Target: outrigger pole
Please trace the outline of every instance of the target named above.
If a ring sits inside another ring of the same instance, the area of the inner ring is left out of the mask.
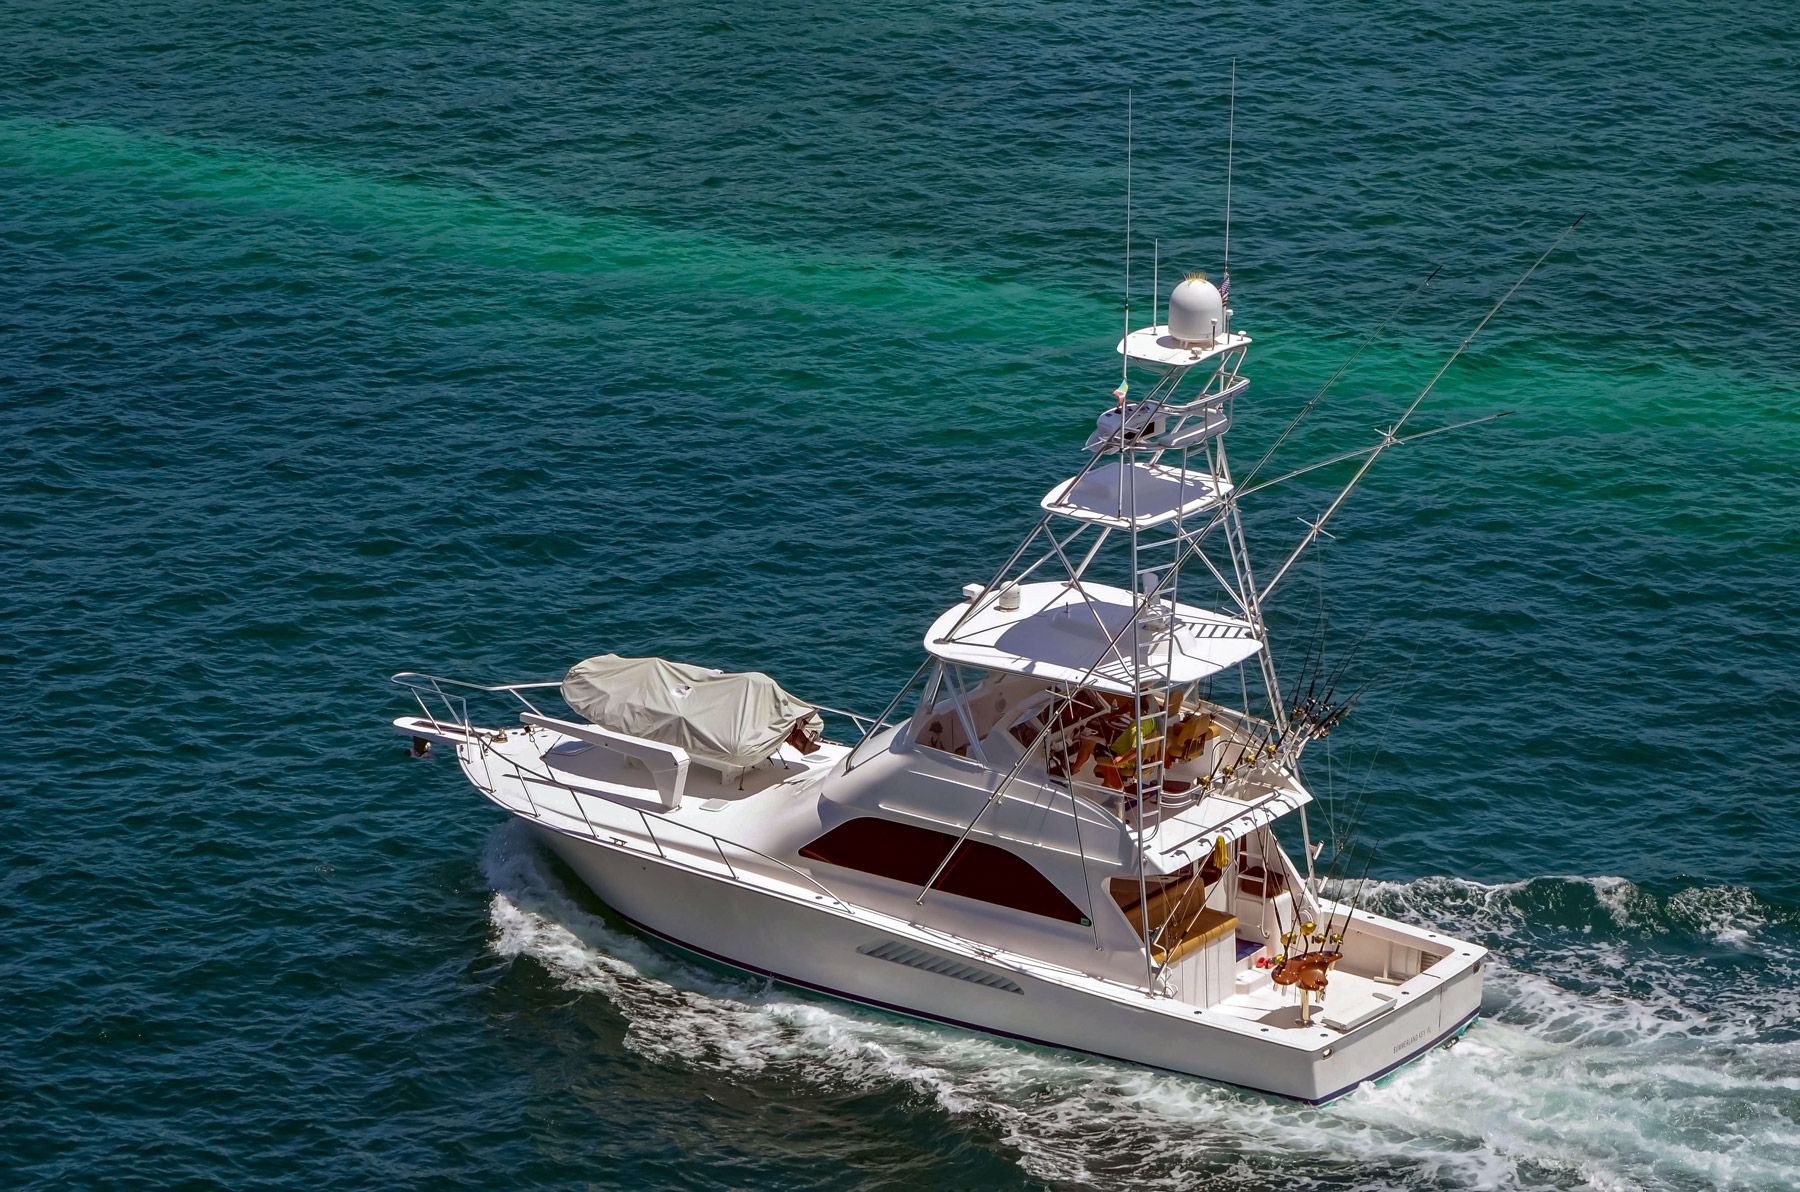
[[[1494,421],[1511,415],[1513,411],[1508,410],[1424,431],[1344,452],[1293,470],[1273,479],[1239,489],[1235,496],[1245,497],[1317,470],[1383,450],[1388,445],[1405,445],[1446,433]]]
[[[1399,315],[1412,300],[1429,286],[1441,270],[1439,265],[1416,287],[1360,342],[1352,353],[1301,409],[1267,449],[1239,486],[1240,492],[1247,488],[1274,454],[1316,407],[1326,394],[1349,369],[1366,349],[1380,336],[1390,322]]]
[[[1456,361],[1485,327],[1585,217],[1584,212],[1562,230],[1556,239],[1513,284],[1463,340],[1430,381],[1413,400],[1397,422],[1384,432],[1356,473],[1325,510],[1310,526],[1300,542],[1257,596],[1258,604],[1266,600],[1283,577],[1305,551],[1386,449],[1401,442],[1398,432]]]

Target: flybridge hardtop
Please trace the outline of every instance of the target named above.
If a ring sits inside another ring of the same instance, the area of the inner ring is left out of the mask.
[[[1196,274],[1173,288],[1166,321],[1127,332],[1118,345],[1126,375],[1096,419],[1082,467],[1043,493],[1032,529],[992,576],[970,583],[924,633],[924,662],[878,717],[857,716],[792,697],[765,676],[731,676],[657,659],[589,658],[558,681],[481,686],[409,673],[395,677],[417,696],[421,714],[394,721],[419,755],[444,745],[487,799],[524,820],[617,912],[650,934],[710,959],[807,988],[936,1021],[1157,1066],[1309,1102],[1329,1100],[1460,1034],[1479,1012],[1483,948],[1365,911],[1348,882],[1332,897],[1318,875],[1301,756],[1350,710],[1310,649],[1303,676],[1283,692],[1261,606],[1350,490],[1344,490],[1260,587],[1239,510],[1248,489],[1235,483],[1226,445],[1251,338],[1235,330],[1222,290]],[[519,705],[518,726],[476,727],[467,710],[474,698],[501,698]],[[1404,415],[1364,457],[1356,478],[1398,437]],[[1131,371],[1149,379],[1144,397],[1129,400]],[[1276,833],[1298,836],[1298,864]],[[821,736],[820,716],[846,732]]]
[[[937,620],[925,638],[927,650],[939,660],[1082,685],[1129,696],[1149,671],[1166,684],[1186,684],[1211,676],[1256,654],[1263,646],[1252,623],[1189,605],[1169,605],[1166,631],[1133,656],[1120,646],[1138,612],[1138,601],[1132,592],[1100,584],[1063,581],[1023,584],[999,597],[953,607]]]

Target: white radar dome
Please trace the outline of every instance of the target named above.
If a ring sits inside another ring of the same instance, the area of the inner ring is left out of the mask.
[[[1178,284],[1171,293],[1168,304],[1168,326],[1170,336],[1184,343],[1211,346],[1218,335],[1224,331],[1224,303],[1218,288],[1199,274],[1193,274]]]

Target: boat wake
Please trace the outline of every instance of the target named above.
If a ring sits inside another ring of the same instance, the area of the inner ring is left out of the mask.
[[[1691,887],[1662,899],[1620,878],[1555,877],[1492,886],[1445,876],[1374,886],[1364,896],[1370,909],[1434,923],[1495,948],[1481,1020],[1451,1056],[1439,1050],[1387,1080],[1320,1110],[1234,1092],[1198,1080],[946,1030],[806,995],[674,956],[582,904],[523,825],[509,822],[495,832],[484,855],[497,953],[538,962],[569,989],[603,995],[627,1021],[626,1046],[660,1062],[832,1093],[900,1088],[921,1098],[925,1111],[975,1121],[1009,1147],[1030,1177],[1060,1183],[1151,1189],[1220,1186],[1333,1187],[1374,1182],[1403,1187],[1766,1188],[1800,1186],[1800,1040],[1785,976],[1800,959],[1800,919],[1734,887]]]

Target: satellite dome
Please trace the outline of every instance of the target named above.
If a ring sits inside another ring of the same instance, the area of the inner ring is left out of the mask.
[[[1211,346],[1224,327],[1224,303],[1218,288],[1201,274],[1195,272],[1176,285],[1170,296],[1168,306],[1168,328],[1171,336],[1184,343]]]

